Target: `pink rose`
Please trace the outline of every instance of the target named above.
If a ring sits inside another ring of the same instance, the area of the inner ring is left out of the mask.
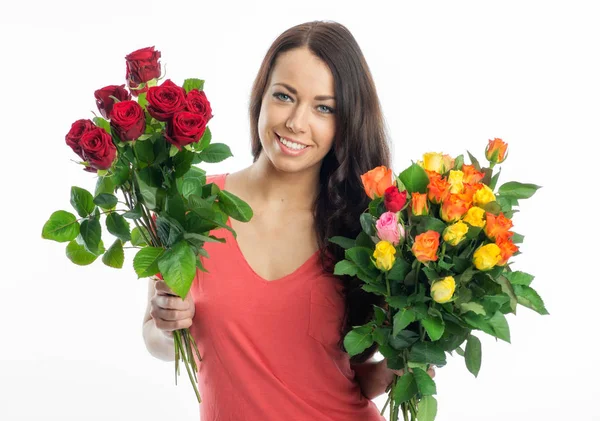
[[[402,225],[398,223],[397,213],[393,212],[388,212],[383,213],[376,223],[377,234],[379,239],[387,241],[394,245],[398,245],[405,235],[404,229]]]

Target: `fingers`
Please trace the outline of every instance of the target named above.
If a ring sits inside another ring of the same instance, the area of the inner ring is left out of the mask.
[[[168,295],[177,296],[168,286],[164,281],[160,280],[156,280],[155,283],[155,288],[158,295]]]
[[[159,307],[166,310],[178,310],[185,311],[190,309],[190,305],[188,302],[184,301],[178,296],[164,295],[157,295],[153,298],[153,302]]]

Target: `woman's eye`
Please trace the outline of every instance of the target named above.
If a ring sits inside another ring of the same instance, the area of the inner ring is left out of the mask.
[[[330,107],[323,105],[319,105],[318,108],[320,108],[326,113],[333,113],[334,111],[334,109]]]
[[[273,95],[273,96],[281,100],[286,101],[288,101],[286,100],[291,98],[287,95],[283,93],[279,92],[278,92]]]

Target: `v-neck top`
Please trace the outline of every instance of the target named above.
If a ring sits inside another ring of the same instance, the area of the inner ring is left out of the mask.
[[[195,314],[190,331],[196,342],[202,359],[198,364],[198,383],[202,402],[200,406],[200,421],[385,421],[374,403],[362,394],[348,355],[336,345],[340,339],[345,305],[341,280],[323,270],[317,251],[294,271],[276,280],[266,280],[256,273],[245,259],[234,236],[226,228],[217,228],[209,234],[225,239],[226,243],[208,242],[203,246],[210,257],[199,256],[207,272],[198,270],[190,291],[195,304]],[[207,183],[214,183],[223,190],[226,174],[207,176]]]

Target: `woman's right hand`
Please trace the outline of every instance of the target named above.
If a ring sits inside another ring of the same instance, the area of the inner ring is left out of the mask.
[[[172,338],[174,330],[189,328],[192,324],[192,320],[195,314],[195,305],[192,297],[189,292],[184,300],[172,291],[165,282],[157,277],[151,277],[155,282],[155,292],[150,301],[150,316],[154,319],[156,327],[167,337]]]

